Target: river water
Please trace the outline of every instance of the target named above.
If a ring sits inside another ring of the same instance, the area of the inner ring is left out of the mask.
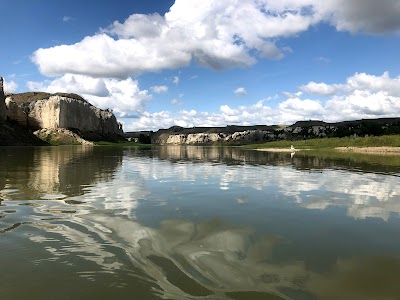
[[[38,148],[0,148],[0,299],[300,299],[400,299],[400,255],[400,157],[350,156],[316,156],[298,153],[294,155],[260,152],[238,148],[173,146],[141,148],[59,146]]]

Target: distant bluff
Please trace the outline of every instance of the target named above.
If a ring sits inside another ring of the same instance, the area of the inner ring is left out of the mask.
[[[343,137],[357,137],[387,135],[396,134],[400,134],[400,118],[381,118],[377,119],[366,119],[333,123],[329,123],[318,120],[299,121],[289,126],[281,125],[268,125],[240,126],[232,125],[224,127],[203,127],[183,128],[178,126],[174,126],[168,129],[161,129],[156,132],[129,132],[124,135],[128,138],[136,138],[140,141],[145,143],[160,144],[191,145],[214,144],[237,144],[260,143],[282,140],[300,140],[316,138]]]

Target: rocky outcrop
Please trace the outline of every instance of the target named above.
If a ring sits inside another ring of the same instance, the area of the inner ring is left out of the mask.
[[[14,101],[13,101],[11,97],[7,97],[5,101],[7,112],[6,112],[8,120],[11,120],[15,122],[21,126],[27,126],[28,124],[28,116],[26,112]]]
[[[198,144],[226,143],[238,143],[253,142],[259,140],[264,140],[265,138],[270,132],[266,131],[267,132],[262,131],[253,130],[249,131],[235,132],[233,134],[221,133],[207,133],[185,134],[174,134],[167,136],[166,140],[159,139],[159,144],[176,144],[174,145],[185,144],[191,145]]]
[[[75,144],[88,145],[94,145],[94,143],[86,140],[82,138],[77,134],[67,129],[61,128],[52,129],[44,128],[46,129],[41,129],[34,132],[37,137],[53,145],[71,145]]]
[[[48,99],[37,101],[28,115],[29,122],[31,126],[36,126],[40,128],[73,128],[78,129],[81,131],[91,131],[98,132],[102,134],[114,134],[123,135],[122,127],[118,123],[112,112],[99,109],[87,102],[60,96],[52,96]]]
[[[122,126],[116,119],[113,113],[107,110],[102,110],[92,105],[77,95],[73,96],[66,94],[59,94],[51,95],[44,93],[25,93],[26,97],[16,95],[12,95],[7,98],[7,113],[8,119],[22,126],[28,126],[34,130],[45,129],[59,129],[57,128],[71,129],[77,133],[96,140],[115,140],[122,139],[123,133]],[[37,99],[41,96],[49,97],[44,99]]]
[[[314,138],[339,137],[351,136],[353,137],[360,136],[375,135],[400,134],[400,118],[382,118],[380,119],[367,119],[334,123],[328,123],[317,120],[301,121],[289,126],[268,126],[264,125],[248,126],[206,127],[208,128],[195,127],[193,128],[184,128],[176,126],[153,133],[146,132],[150,137],[153,144],[211,144],[215,143],[230,144],[236,144],[257,143],[281,140],[300,140]],[[133,136],[140,133],[127,133]]]
[[[48,143],[39,138],[33,134],[29,128],[17,125],[17,124],[9,122],[0,123],[0,146],[37,146],[48,145]]]
[[[3,84],[4,82],[2,77],[0,77],[0,122],[3,122],[7,120],[7,112],[5,102],[4,86]]]

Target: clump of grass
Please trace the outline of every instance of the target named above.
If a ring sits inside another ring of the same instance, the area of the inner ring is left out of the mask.
[[[390,147],[400,147],[400,135],[388,135],[384,136],[359,137],[353,138],[354,137],[335,138],[325,138],[313,139],[294,141],[290,141],[286,140],[269,142],[261,144],[253,144],[242,146],[248,148],[254,149],[265,148],[290,148],[291,145],[298,149],[332,149],[338,147],[379,147],[383,146]]]

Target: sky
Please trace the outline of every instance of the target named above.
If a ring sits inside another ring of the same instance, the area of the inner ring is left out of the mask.
[[[191,127],[198,126],[253,125],[291,124],[300,120],[316,119],[331,122],[367,118],[400,117],[400,0],[187,0],[115,1],[0,0],[2,35],[0,45],[0,74],[5,80],[6,93],[18,93],[30,91],[64,92],[80,94],[92,104],[103,109],[111,109],[124,126],[124,131],[156,130],[173,126]]]

